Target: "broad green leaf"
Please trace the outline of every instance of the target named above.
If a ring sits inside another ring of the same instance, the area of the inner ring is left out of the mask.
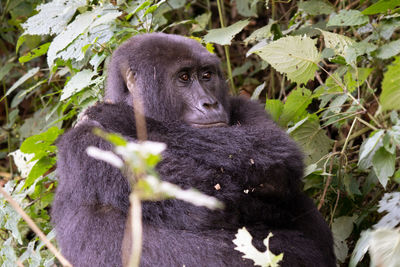
[[[309,1],[303,1],[299,3],[298,4],[299,9],[303,10],[304,11],[310,15],[319,15],[324,14],[328,15],[335,11],[334,7],[328,2],[323,0],[311,0]]]
[[[392,267],[399,266],[400,260],[400,232],[398,228],[396,229],[379,229],[375,230],[371,233],[370,246],[369,250],[373,266],[385,266]]]
[[[203,37],[203,40],[207,43],[214,43],[222,45],[230,45],[232,40],[236,34],[243,30],[244,27],[248,25],[249,21],[250,20],[241,20],[232,25],[228,27],[224,28],[209,30],[207,34]]]
[[[385,189],[387,184],[389,177],[391,177],[394,173],[395,169],[395,165],[396,155],[388,152],[384,147],[380,147],[375,153],[372,160],[373,167],[376,174],[380,182]]]
[[[382,46],[377,50],[377,52],[376,56],[379,58],[383,59],[387,59],[400,53],[400,40],[395,40],[397,41],[393,41]]]
[[[57,127],[50,127],[47,131],[37,135],[32,136],[26,139],[22,144],[20,149],[24,153],[30,154],[31,153],[35,154],[35,157],[31,160],[36,160],[56,151],[56,147],[53,144],[59,135],[63,133],[63,130],[61,130]]]
[[[384,75],[382,86],[382,92],[380,96],[380,103],[384,111],[393,109],[394,110],[400,110],[400,74],[399,76],[400,70],[400,57],[396,57],[395,61],[390,65],[389,64],[388,69]]]
[[[356,217],[354,216],[351,217],[347,216],[343,216],[335,219],[332,225],[332,232],[334,240],[334,246],[335,254],[337,258],[340,262],[344,262],[348,254],[348,246],[346,242],[346,240],[350,235],[352,232],[354,225],[353,225],[355,221]]]
[[[9,74],[10,70],[15,66],[17,66],[15,65],[17,64],[9,62],[11,63],[7,63],[0,67],[0,81],[3,80],[4,77]]]
[[[329,153],[332,144],[332,140],[326,135],[325,130],[320,127],[318,121],[314,120],[307,120],[302,124],[290,133],[290,134],[294,139],[302,148],[306,156],[306,164],[311,164],[316,162],[324,156]]]
[[[252,241],[252,237],[245,227],[244,228],[239,229],[233,241],[235,245],[235,250],[237,250],[244,254],[242,257],[246,259],[249,259],[253,261],[255,266],[270,267],[277,267],[280,265],[278,264],[284,257],[283,253],[276,255],[272,253],[269,249],[269,239],[274,236],[270,232],[267,237],[263,242],[266,248],[266,252],[262,252],[253,246]]]
[[[253,52],[269,63],[278,71],[286,74],[289,79],[299,84],[308,82],[309,80],[313,78],[318,67],[318,63],[320,60],[320,55],[315,45],[316,40],[314,40],[308,37],[294,36],[288,36],[268,44]]]
[[[47,52],[50,45],[50,42],[49,42],[39,46],[39,47],[32,50],[25,55],[20,57],[19,60],[20,63],[24,63],[29,61],[42,55],[46,53]]]
[[[266,102],[265,106],[265,110],[269,113],[274,121],[277,122],[279,121],[279,117],[280,117],[283,111],[284,107],[284,105],[280,100],[276,99],[267,99]]]
[[[325,46],[334,50],[336,54],[345,57],[347,53],[345,53],[347,48],[355,43],[355,41],[350,38],[343,35],[338,34],[325,31],[319,29],[323,35],[324,36]]]
[[[79,92],[95,82],[92,79],[96,74],[97,73],[87,69],[84,69],[72,77],[64,88],[61,96],[60,101],[63,101],[69,98],[73,95]]]
[[[211,13],[205,13],[203,14],[196,17],[195,16],[195,20],[197,23],[192,25],[191,33],[192,32],[197,32],[202,31],[207,28],[208,22],[209,22],[211,17]]]
[[[372,158],[375,153],[382,145],[382,140],[381,140],[384,134],[384,130],[380,130],[376,132],[373,135],[368,138],[364,140],[360,148],[358,165],[360,169],[365,170],[372,166]]]
[[[363,11],[362,10],[362,14],[367,15],[371,15],[381,13],[385,13],[389,11],[393,11],[395,8],[400,6],[400,1],[398,0],[379,0],[379,1],[370,6]]]
[[[66,26],[75,13],[78,8],[86,5],[87,0],[55,0],[48,3],[42,4],[37,7],[39,13],[31,17],[24,23],[22,25],[25,31],[24,34],[33,35],[49,35],[58,34],[63,31]]]
[[[1,98],[0,102],[7,96],[10,94],[21,85],[29,79],[31,78],[39,72],[40,68],[38,67],[31,69],[14,83],[12,87],[9,89],[7,91],[4,97]]]
[[[273,36],[271,29],[272,25],[276,23],[274,20],[270,19],[267,25],[256,30],[248,37],[244,40],[245,44],[257,42],[262,40],[263,39]]]
[[[25,181],[24,188],[31,186],[35,181],[38,178],[45,174],[49,169],[53,167],[57,160],[53,157],[49,157],[45,156],[38,160],[31,170],[26,180]]]
[[[349,10],[341,9],[338,14],[334,15],[331,15],[329,20],[327,24],[327,26],[353,26],[365,24],[369,22],[369,20],[368,16],[362,14],[360,11],[356,10]]]
[[[307,113],[306,109],[312,101],[314,97],[311,92],[311,91],[305,88],[297,88],[291,92],[287,98],[284,106],[282,114],[279,119],[279,125],[286,126],[290,122],[296,122],[304,117]]]

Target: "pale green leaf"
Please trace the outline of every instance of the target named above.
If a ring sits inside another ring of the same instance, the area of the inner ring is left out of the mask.
[[[346,48],[344,55],[345,59],[348,64],[352,64],[356,62],[358,56],[364,55],[365,54],[369,55],[370,53],[374,51],[378,48],[376,44],[369,43],[366,41],[361,41],[363,42],[354,43]]]
[[[75,13],[78,8],[86,5],[87,0],[55,0],[48,3],[42,4],[37,7],[39,13],[31,17],[24,23],[22,25],[25,31],[24,34],[33,35],[42,35],[57,34],[63,31],[66,26]]]
[[[244,27],[248,25],[249,21],[250,20],[241,20],[230,26],[225,28],[215,29],[208,31],[208,32],[203,38],[203,40],[207,43],[214,43],[222,45],[230,45],[232,40],[236,34],[243,30]]]
[[[270,19],[267,25],[256,30],[248,37],[244,40],[244,42],[247,46],[248,43],[253,43],[272,36],[273,35],[271,31],[271,29],[272,25],[276,23],[274,20]]]
[[[323,0],[311,0],[309,1],[303,1],[299,3],[298,4],[298,8],[302,10],[310,15],[319,15],[324,14],[328,15],[335,11],[334,7],[328,2]]]
[[[85,69],[80,72],[79,72],[71,78],[71,79],[64,88],[62,92],[62,94],[60,100],[63,101],[74,95],[95,82],[92,79],[96,74],[97,73],[87,69]]]
[[[349,263],[349,267],[356,267],[358,262],[360,262],[368,250],[370,245],[371,231],[372,230],[367,230],[362,232],[360,237],[356,244]]]
[[[259,97],[264,88],[265,88],[266,82],[263,83],[255,88],[255,89],[251,97],[252,100],[256,100],[260,98]]]
[[[236,3],[236,7],[239,14],[246,17],[255,16],[257,16],[257,3],[261,0],[234,0]]]
[[[383,59],[387,59],[400,53],[400,40],[396,40],[388,43],[380,47],[377,51],[376,57]]]
[[[371,15],[379,13],[385,13],[389,11],[394,11],[392,10],[399,6],[400,6],[400,1],[398,0],[382,0],[378,1],[361,12],[365,15]]]
[[[383,110],[400,110],[400,74],[399,76],[400,70],[400,57],[396,57],[395,61],[390,65],[389,64],[388,69],[384,75],[382,86],[382,92],[380,96],[380,102]]]
[[[399,266],[400,260],[400,234],[399,229],[377,229],[372,232],[371,235],[369,252],[371,256],[371,261],[374,266],[379,266],[394,267]]]
[[[9,89],[7,91],[5,95],[0,101],[2,101],[4,97],[8,96],[10,94],[21,85],[29,79],[33,77],[33,76],[39,72],[40,68],[38,67],[31,69],[14,83],[12,87]]]
[[[380,131],[374,133],[373,135],[368,138],[364,140],[360,148],[358,166],[363,170],[367,169],[372,166],[372,158],[375,153],[382,145],[382,140],[381,140],[384,134],[384,130],[378,130]]]
[[[373,167],[376,174],[380,182],[385,189],[387,184],[389,177],[391,177],[394,173],[395,169],[395,165],[396,155],[388,152],[384,147],[380,147],[375,153],[372,160]]]
[[[348,246],[346,242],[346,240],[350,235],[353,229],[353,225],[355,220],[355,216],[350,217],[348,216],[343,216],[335,219],[332,225],[332,232],[334,240],[334,246],[335,254],[337,258],[340,262],[344,262],[348,254]]]
[[[267,237],[263,242],[266,248],[266,252],[262,252],[253,246],[252,241],[252,237],[245,227],[239,229],[233,241],[235,245],[235,250],[237,250],[244,254],[242,257],[254,261],[254,266],[271,267],[277,267],[280,265],[278,264],[283,258],[283,253],[276,255],[272,253],[269,249],[269,239],[274,236],[270,232]]]
[[[328,153],[331,149],[332,141],[326,134],[325,130],[320,127],[318,121],[314,120],[307,120],[290,133],[290,134],[294,139],[302,148],[305,154],[307,164],[315,163]]]
[[[289,79],[298,83],[305,83],[313,78],[318,67],[318,63],[320,60],[320,55],[315,45],[316,40],[314,40],[308,37],[294,36],[287,36],[264,46],[253,52],[273,66],[278,71],[286,74]]]
[[[46,156],[38,160],[32,168],[24,184],[24,188],[31,186],[35,181],[38,178],[45,174],[49,169],[53,167],[56,162],[56,158],[52,157],[48,157]]]
[[[369,22],[368,16],[364,15],[359,11],[357,10],[351,10],[342,9],[339,13],[335,15],[331,15],[329,20],[327,24],[327,26],[353,26],[365,24]]]
[[[345,53],[347,48],[355,43],[355,41],[348,37],[339,34],[333,33],[319,29],[323,35],[324,36],[325,46],[334,50],[336,54],[345,57],[347,53]]]
[[[31,161],[34,156],[33,152],[32,154],[24,153],[20,150],[16,150],[16,151],[10,153],[10,154],[13,158],[13,160],[18,169],[19,174],[22,178],[26,178],[29,174],[31,170],[36,163],[36,161]]]

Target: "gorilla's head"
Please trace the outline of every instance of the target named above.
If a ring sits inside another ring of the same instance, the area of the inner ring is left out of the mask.
[[[216,56],[208,52],[201,44],[194,40],[179,36],[160,33],[153,33],[136,36],[128,40],[114,52],[109,68],[106,93],[106,100],[116,103],[123,102],[133,105],[134,98],[140,99],[143,103],[145,116],[161,121],[174,121],[179,120],[196,127],[207,127],[227,125],[229,121],[228,88],[219,65],[220,61]]]

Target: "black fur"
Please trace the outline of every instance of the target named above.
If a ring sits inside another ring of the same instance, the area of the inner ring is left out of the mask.
[[[111,65],[107,96],[114,104],[100,103],[86,111],[88,120],[66,133],[58,142],[59,153],[57,170],[59,182],[52,212],[52,219],[56,226],[57,238],[63,254],[76,266],[121,266],[121,246],[129,205],[130,186],[119,170],[106,163],[90,158],[84,150],[89,146],[96,146],[106,150],[112,149],[110,144],[91,133],[94,125],[111,132],[117,132],[132,140],[136,139],[135,121],[127,90],[117,72],[117,62],[125,52],[130,68],[135,71],[138,82],[145,99],[148,140],[167,143],[167,149],[163,154],[163,160],[157,167],[161,178],[185,188],[193,187],[224,202],[225,210],[214,211],[177,200],[143,203],[144,242],[141,266],[253,266],[253,262],[242,258],[232,242],[237,229],[246,226],[254,238],[254,245],[263,250],[262,240],[271,232],[275,235],[270,240],[270,249],[275,253],[284,253],[282,266],[336,266],[330,230],[310,199],[301,192],[300,183],[303,172],[302,155],[293,141],[271,121],[259,104],[240,98],[228,97],[225,83],[220,72],[220,88],[218,98],[229,111],[231,126],[215,128],[194,128],[180,121],[176,114],[170,112],[178,112],[182,105],[179,96],[170,85],[166,73],[170,65],[179,64],[179,58],[187,56],[193,61],[210,60],[217,64],[217,60],[194,41],[181,37],[162,34],[151,34],[133,38],[116,52]],[[160,47],[168,47],[167,51],[157,52]],[[220,189],[216,191],[215,184],[220,184]],[[155,55],[154,61],[149,55]]]

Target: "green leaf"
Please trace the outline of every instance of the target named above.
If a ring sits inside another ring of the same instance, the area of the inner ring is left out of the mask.
[[[255,100],[259,99],[259,97],[264,88],[265,88],[266,82],[263,83],[255,88],[255,89],[251,97],[251,100]]]
[[[324,14],[328,15],[335,11],[334,7],[328,2],[327,2],[323,0],[312,0],[308,1],[305,1],[298,3],[298,7],[302,10],[310,15],[314,15],[312,16]]]
[[[316,40],[314,40],[308,37],[292,36],[287,36],[264,46],[253,52],[259,56],[270,64],[278,71],[286,74],[289,79],[300,84],[301,83],[305,83],[313,78],[318,67],[318,63],[320,60],[320,55],[315,45]]]
[[[239,14],[246,17],[255,16],[257,16],[257,3],[261,0],[234,0],[236,3],[236,7]]]
[[[389,11],[391,11],[400,5],[400,1],[398,0],[381,0],[366,8],[363,12],[362,10],[362,14],[367,15],[371,15],[381,13],[385,13]]]
[[[29,18],[25,23],[21,24],[25,31],[24,34],[33,35],[48,35],[57,34],[63,31],[66,26],[75,13],[78,8],[86,5],[86,0],[60,0],[58,1],[52,1],[48,3],[42,4],[37,7],[38,12],[39,13]]]
[[[358,56],[364,55],[365,54],[369,55],[370,53],[374,51],[378,48],[376,44],[369,43],[366,41],[361,41],[363,42],[354,43],[345,50],[345,59],[348,64],[354,64],[356,61]]]
[[[321,129],[318,121],[309,119],[292,131],[290,134],[295,141],[302,147],[304,152],[306,156],[306,164],[311,164],[316,162],[320,160],[324,156],[329,153],[332,144],[332,140],[327,136],[325,130]]]
[[[21,85],[29,79],[31,78],[39,72],[40,68],[38,67],[31,69],[14,83],[12,87],[9,89],[7,91],[5,95],[5,96],[0,99],[0,102],[7,96],[10,94]]]
[[[7,63],[2,66],[1,65],[0,72],[0,81],[3,80],[4,77],[9,74],[10,70],[14,67],[17,66],[15,65],[17,64],[9,62],[11,63]]]
[[[232,40],[236,34],[243,30],[244,27],[248,25],[249,21],[250,20],[241,20],[232,25],[228,27],[224,28],[209,30],[207,34],[203,37],[203,39],[206,43],[210,43],[210,42],[222,45],[230,45]]]
[[[395,40],[397,41],[393,41],[382,46],[377,50],[377,52],[376,56],[379,58],[383,59],[387,59],[400,53],[400,40]]]
[[[284,104],[279,100],[275,99],[267,99],[266,102],[265,106],[265,110],[271,115],[272,119],[276,122],[278,122],[279,118],[280,117],[282,113],[284,108]]]
[[[291,92],[288,97],[284,105],[283,111],[281,116],[279,119],[279,124],[286,127],[289,122],[296,122],[304,117],[307,113],[306,109],[312,101],[314,97],[311,92],[311,91],[305,88],[297,88]]]
[[[42,55],[46,53],[47,52],[50,45],[50,42],[49,42],[39,46],[39,47],[32,50],[25,55],[20,57],[19,60],[20,63],[24,63],[29,61]]]
[[[364,140],[360,148],[358,165],[360,169],[365,170],[372,166],[372,158],[377,150],[378,149],[382,146],[382,143],[381,138],[382,138],[384,134],[384,130],[380,130],[376,132],[373,135],[368,138]]]
[[[335,219],[332,225],[332,232],[334,240],[334,246],[335,254],[337,258],[340,262],[344,262],[348,254],[348,246],[345,240],[349,237],[353,230],[354,224],[356,217],[354,216],[351,217],[347,216],[343,216]]]
[[[400,74],[399,76],[400,70],[400,57],[396,57],[395,61],[392,64],[388,66],[388,69],[384,75],[382,86],[382,92],[380,96],[380,102],[383,111],[388,110],[399,110],[400,108]]]
[[[85,88],[94,83],[92,79],[97,73],[93,71],[86,69],[84,69],[76,74],[72,77],[64,88],[61,96],[60,101],[63,101],[69,98],[73,95],[81,91]]]
[[[248,37],[244,40],[244,42],[247,46],[248,43],[252,43],[260,41],[263,39],[273,36],[271,29],[272,25],[276,23],[274,20],[270,19],[267,25],[256,30]]]
[[[348,71],[345,73],[344,77],[344,81],[346,85],[347,91],[351,93],[361,86],[366,80],[372,71],[374,69],[370,68],[360,68],[354,69],[350,67],[349,67]]]
[[[30,186],[34,183],[36,179],[40,177],[51,168],[53,167],[57,160],[53,157],[48,157],[46,156],[37,161],[36,163],[31,170],[26,180],[25,181],[23,188],[26,188]]]
[[[360,11],[356,10],[349,10],[341,9],[337,15],[331,15],[331,16],[327,24],[327,26],[353,26],[365,24],[369,22],[369,20],[368,16],[362,14]]]
[[[395,165],[396,155],[388,152],[387,151],[384,147],[380,147],[376,152],[373,157],[372,162],[374,170],[380,182],[385,189],[389,178],[390,177],[394,174],[395,169]]]
[[[26,139],[22,144],[20,148],[21,152],[29,154],[34,152],[35,156],[32,160],[36,160],[56,151],[56,147],[53,144],[59,135],[63,133],[63,131],[57,127],[50,127],[47,131],[37,135],[32,136]]]
[[[355,43],[355,41],[350,38],[343,35],[338,34],[325,31],[319,29],[323,35],[324,36],[325,46],[334,50],[336,54],[345,57],[347,53],[345,53],[347,48]]]

